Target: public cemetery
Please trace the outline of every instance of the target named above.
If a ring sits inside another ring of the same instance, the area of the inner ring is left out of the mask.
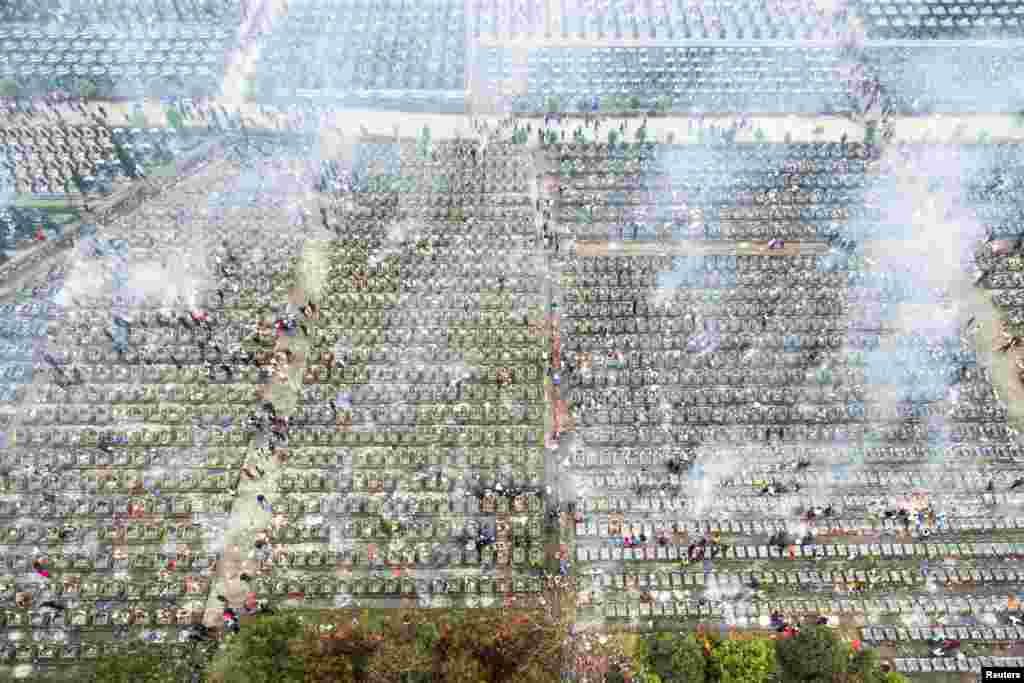
[[[563,614],[579,633],[704,632],[786,638],[800,625],[827,625],[911,680],[961,680],[985,666],[1023,666],[1024,425],[1024,136],[1019,25],[1024,9],[1012,2],[693,3],[556,0],[401,3],[390,0],[107,2],[17,1],[0,8],[0,679],[40,681],[141,644],[179,660],[199,641],[239,630],[237,614],[342,608],[522,609],[546,605],[554,581],[572,589]]]

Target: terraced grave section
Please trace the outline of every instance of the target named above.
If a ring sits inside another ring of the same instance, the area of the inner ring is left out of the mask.
[[[886,311],[908,302],[941,310],[944,294],[911,287],[856,250],[828,247],[824,240],[849,238],[881,251],[905,232],[877,205],[897,170],[872,147],[833,145],[735,145],[722,149],[641,144],[630,159],[597,146],[547,145],[545,196],[551,198],[571,235],[587,241],[561,272],[561,355],[571,364],[561,388],[575,426],[567,475],[576,493],[573,543],[581,622],[613,629],[774,629],[779,615],[789,622],[825,617],[844,631],[895,654],[900,671],[972,671],[986,658],[1016,656],[1021,520],[1011,514],[1021,503],[1021,449],[988,369],[978,365],[978,351],[966,336],[910,331],[888,323]],[[1011,234],[1018,147],[905,147],[907,155],[953,153],[972,176],[964,181],[963,204],[992,235]],[[978,256],[1008,304],[1014,271]],[[930,658],[936,636],[962,640],[964,658]],[[817,250],[767,249],[760,240],[779,234]],[[783,182],[747,177],[754,158]],[[768,211],[748,223],[746,201],[762,198]],[[815,222],[817,203],[839,214]],[[604,232],[625,222],[626,235]],[[995,182],[1000,192],[981,196]]]
[[[55,13],[46,11],[43,17],[15,16],[0,22],[0,77],[19,83],[23,92],[42,92],[52,84],[77,94],[83,88],[109,96],[176,95],[186,97],[208,96],[219,94],[230,51],[236,47],[241,18],[241,2],[230,2],[217,7],[210,3],[203,10],[180,3],[166,14],[142,15],[138,8],[131,8],[118,18],[115,12],[90,5]]]
[[[268,37],[261,44],[254,76],[255,96],[261,100],[321,100],[347,106],[452,113],[462,112],[465,108],[467,35],[464,5],[457,0],[412,4],[373,0],[316,1],[297,0],[288,4],[286,13],[276,19]]]
[[[2,594],[5,665],[34,664],[38,671],[66,666],[145,640],[172,653],[185,646],[189,628],[206,618],[210,588],[225,547],[240,466],[255,445],[245,419],[265,388],[260,367],[244,363],[243,346],[251,344],[249,324],[270,301],[275,256],[288,253],[279,240],[276,253],[251,259],[251,250],[266,242],[269,226],[286,224],[286,217],[266,208],[221,207],[213,198],[232,188],[214,168],[205,173],[183,182],[175,192],[104,228],[98,236],[86,241],[34,289],[35,300],[17,305],[6,332],[5,394],[0,512],[3,540]],[[238,268],[219,298],[211,288],[183,286],[217,281],[200,273],[230,251],[238,258]],[[178,317],[205,308],[217,323],[215,333]],[[166,225],[177,220],[193,232],[185,239]],[[192,270],[168,272],[182,257]],[[42,562],[48,577],[37,575],[32,563]],[[65,606],[63,612],[46,609],[48,600]]]
[[[499,3],[480,1],[473,4],[474,35],[481,40],[549,39],[588,42],[623,40],[651,42],[710,41],[833,41],[855,32],[868,41],[899,40],[1020,39],[1024,8],[1017,2],[991,3],[895,2],[864,0],[849,3],[757,2],[746,0],[737,3],[715,0],[698,4],[677,0],[659,0],[611,5],[591,0],[552,0],[548,2]]]
[[[332,196],[324,208],[329,227],[343,230],[344,238],[329,245],[330,274],[326,283],[316,348],[307,365],[299,410],[289,465],[296,468],[281,490],[304,498],[318,509],[331,538],[318,549],[293,551],[294,565],[310,572],[327,569],[333,587],[325,598],[365,605],[386,605],[409,599],[424,606],[509,604],[538,597],[544,563],[543,356],[547,342],[533,330],[542,311],[536,260],[531,252],[533,228],[525,174],[527,159],[513,146],[497,146],[478,167],[453,143],[439,143],[430,155],[419,154],[415,142],[366,142],[356,152],[359,181],[354,192]],[[457,235],[465,240],[460,255],[452,239]],[[301,525],[290,512],[291,533]],[[298,539],[282,535],[281,542],[298,543]]]
[[[481,46],[478,53],[485,75],[474,87],[498,101],[502,110],[538,115],[549,111],[582,112],[599,112],[678,112],[829,115],[862,111],[871,100],[861,88],[866,83],[879,83],[884,88],[885,100],[896,113],[922,113],[1015,112],[1021,109],[1020,99],[1012,90],[1012,75],[1020,69],[1021,49],[1013,44],[869,45],[856,50],[821,44],[763,45],[722,43],[718,44],[655,46],[520,47],[495,45]],[[504,81],[521,83],[517,89],[503,93],[497,86]],[[516,54],[525,49],[526,59]]]

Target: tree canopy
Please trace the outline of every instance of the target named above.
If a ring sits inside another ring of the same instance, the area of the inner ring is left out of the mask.
[[[692,634],[685,635],[669,633],[661,633],[654,635],[650,635],[642,639],[640,645],[640,656],[646,668],[657,675],[663,683],[704,683],[706,664],[702,647]]]
[[[238,633],[229,637],[225,647],[213,666],[211,679],[217,683],[305,683],[306,663],[302,657],[296,656],[296,646],[302,639],[304,632],[303,624],[296,615],[286,614],[281,615],[261,616],[251,621],[247,621]]]
[[[721,640],[713,647],[707,662],[710,678],[721,683],[765,683],[776,669],[776,657],[775,650],[771,642],[763,639],[743,640],[730,640]]]
[[[802,683],[831,683],[835,674],[846,674],[849,662],[849,647],[841,642],[833,631],[825,626],[814,625],[804,628],[796,635],[777,642],[776,649],[779,665],[785,680]]]

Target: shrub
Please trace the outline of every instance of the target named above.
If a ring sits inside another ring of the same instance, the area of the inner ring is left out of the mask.
[[[814,625],[806,628],[795,636],[778,641],[776,647],[778,663],[784,680],[796,683],[831,683],[834,675],[847,673],[849,659],[847,646],[839,641],[835,633],[827,627]]]
[[[764,683],[776,669],[776,655],[772,643],[766,640],[722,640],[714,646],[708,659],[707,667],[711,678],[722,683]]]
[[[706,665],[702,648],[693,635],[682,635],[670,633],[659,633],[659,634],[647,636],[641,640],[639,654],[646,670],[657,675],[663,683],[703,683],[706,679]]]

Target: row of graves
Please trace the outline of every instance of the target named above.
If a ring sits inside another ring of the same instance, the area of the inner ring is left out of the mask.
[[[720,230],[652,234],[651,238],[716,239],[725,244],[758,236],[733,226],[763,222],[759,215],[731,222],[774,192],[773,211],[795,192],[845,212],[820,225],[798,213],[791,221],[808,221],[809,231],[789,237],[812,242],[829,238],[837,248],[798,256],[767,250],[763,254],[635,255],[573,255],[562,272],[561,353],[567,364],[561,390],[572,411],[576,435],[569,467],[577,493],[573,549],[581,618],[615,628],[665,629],[696,624],[766,630],[819,619],[864,628],[866,640],[888,640],[890,626],[908,644],[930,640],[935,628],[973,627],[977,646],[997,652],[1017,635],[1022,521],[1007,513],[1024,500],[1020,447],[986,369],[979,366],[973,343],[956,335],[897,332],[888,324],[887,302],[933,303],[937,294],[915,290],[863,257],[853,241],[898,238],[882,218],[852,220],[855,203],[886,186],[877,178],[890,172],[872,147],[849,145],[736,145],[731,151],[632,144],[640,153],[624,160],[593,145],[548,145],[548,168],[583,163],[586,186],[568,189],[575,181],[546,184],[563,218],[576,238],[602,238],[577,213],[606,211],[602,229],[624,220],[613,193],[632,189],[637,205],[646,202],[641,190],[595,181],[614,161],[670,169],[671,185],[657,188],[704,214],[679,213],[677,221],[719,220]],[[963,155],[981,155],[972,169],[983,179],[999,158],[1013,159],[1014,149],[982,151],[969,145]],[[1002,200],[968,194],[964,198],[989,226],[1000,216],[984,212]],[[935,658],[957,659],[952,648]]]
[[[36,371],[34,362],[40,345],[45,341],[48,329],[60,317],[59,308],[52,303],[53,298],[62,288],[67,269],[61,264],[57,264],[47,272],[46,276],[20,292],[14,300],[0,305],[0,354],[3,358],[0,383],[0,400],[7,426],[12,420],[12,408],[24,400]],[[5,425],[5,438],[9,435]],[[17,210],[7,209],[10,214]]]
[[[981,674],[983,668],[995,668],[999,667],[1018,668],[1024,665],[1024,659],[1017,657],[994,657],[987,657],[939,658],[909,658],[899,657],[893,659],[894,668],[898,671],[905,674],[920,673],[966,672]]]
[[[40,23],[45,24],[64,21],[91,21],[95,23],[127,23],[133,20],[140,23],[147,21],[150,17],[181,22],[219,22],[238,21],[246,3],[235,0],[149,0],[142,2],[133,2],[126,0],[105,0],[99,4],[83,0],[10,0],[0,11],[4,23]]]
[[[219,93],[229,54],[237,45],[242,18],[240,0],[231,0],[224,2],[174,2],[172,12],[161,12],[157,5],[134,4],[119,6],[109,3],[85,3],[80,7],[56,7],[40,16],[24,15],[0,21],[0,77],[16,81],[24,92],[44,92],[57,83],[64,91],[86,92],[82,85],[89,83],[90,96],[112,96],[171,95],[195,97]],[[13,3],[0,11],[14,11]]]
[[[58,237],[63,234],[64,227],[55,221],[48,213],[38,209],[7,206],[0,209],[0,248],[2,252],[4,261],[15,256],[19,249],[23,249],[39,241],[40,234],[47,239]]]
[[[907,239],[909,228],[888,207],[894,200],[893,180],[907,162],[918,165],[936,162],[955,164],[965,177],[955,179],[962,204],[985,227],[989,240],[983,251],[991,251],[992,240],[1012,240],[999,246],[999,253],[980,254],[977,267],[992,274],[986,285],[1003,289],[1016,274],[1000,272],[991,260],[997,257],[1010,264],[1008,249],[1024,231],[1024,221],[1018,203],[1021,179],[1021,145],[1012,143],[951,145],[905,144],[893,146],[894,153],[883,159],[879,146],[857,142],[697,144],[675,145],[640,142],[611,144],[577,139],[572,142],[545,143],[545,189],[556,197],[555,216],[577,240],[783,240],[817,242],[842,247],[846,241]],[[736,257],[729,257],[720,274],[704,273],[693,263],[667,278],[687,277],[692,270],[701,282],[731,281]],[[849,284],[887,279],[884,274],[861,273],[855,268]],[[948,179],[929,180],[929,191],[954,190]]]
[[[545,188],[558,195],[555,214],[572,236],[579,240],[698,239],[724,240],[769,239],[824,241],[834,235],[868,238],[889,227],[883,225],[879,199],[867,193],[880,170],[878,147],[856,143],[668,145],[636,142],[610,144],[579,139],[572,142],[552,142],[544,147],[546,166]]]
[[[990,173],[976,179],[969,189],[970,198],[978,204],[988,227],[986,241],[979,243],[964,260],[963,266],[972,273],[978,286],[990,291],[992,300],[1002,311],[1008,337],[997,339],[1005,351],[1019,343],[1013,339],[1024,320],[1024,271],[1024,261],[1020,252],[1020,239],[1024,232],[1024,216],[1020,203],[1024,177],[1018,146],[1010,145]]]
[[[288,4],[286,13],[276,19],[273,28],[261,44],[254,81],[255,95],[260,100],[290,102],[313,99],[369,108],[399,109],[405,111],[461,112],[464,108],[466,81],[466,20],[463,3],[453,0],[415,4],[384,0],[345,0],[330,2],[297,0]]]
[[[618,40],[671,41],[694,40],[752,40],[795,41],[832,40],[848,34],[855,23],[866,40],[1007,39],[1021,36],[1024,7],[1018,2],[990,3],[906,2],[875,0],[858,0],[842,7],[825,9],[812,3],[751,0],[692,3],[684,0],[655,0],[651,2],[609,3],[598,0],[564,0],[502,3],[479,0],[474,3],[473,28],[475,37],[494,40],[530,37],[556,37],[585,41]]]
[[[856,50],[818,45],[705,45],[697,46],[535,47],[524,50],[506,46],[481,46],[480,51],[487,84],[497,84],[524,77],[523,83],[501,94],[502,107],[520,114],[541,114],[554,110],[566,112],[721,112],[817,114],[834,115],[861,111],[872,102],[874,88],[881,87],[877,102],[900,114],[973,113],[982,101],[986,112],[1016,113],[1022,105],[1008,74],[1019,70],[1023,54],[1019,47],[963,44],[939,47],[923,43],[911,46],[871,45]]]
[[[109,194],[119,181],[141,177],[148,169],[173,161],[195,142],[183,142],[173,129],[157,129],[121,128],[96,125],[70,126],[49,125],[0,128],[0,162],[14,179],[16,193],[56,197],[89,193]]]

